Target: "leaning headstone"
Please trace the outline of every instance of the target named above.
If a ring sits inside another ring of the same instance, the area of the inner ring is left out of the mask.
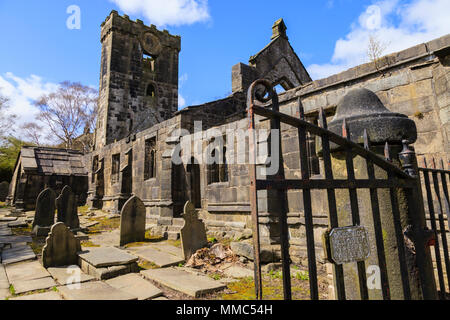
[[[60,196],[56,199],[57,215],[57,222],[61,222],[71,229],[77,229],[80,227],[77,209],[78,209],[77,204],[77,199],[75,195],[70,187],[66,185],[62,190]]]
[[[9,183],[6,181],[4,181],[0,183],[0,202],[5,202],[9,192]]]
[[[185,204],[183,217],[185,221],[184,227],[181,230],[181,241],[183,254],[186,261],[188,261],[193,254],[198,250],[205,247],[207,243],[206,229],[203,221],[198,218],[198,214],[195,208],[195,206],[189,201]]]
[[[145,240],[146,211],[145,206],[141,200],[137,197],[133,196],[125,203],[121,211],[120,236],[120,246],[135,242],[140,242]]]
[[[61,221],[52,226],[49,234],[46,239],[46,243],[42,251],[42,259],[44,268],[65,266],[78,264],[78,257],[77,253],[81,251],[81,246],[80,242],[69,229]]]
[[[54,223],[55,217],[55,194],[53,190],[49,188],[47,188],[40,193],[37,198],[36,202],[36,206],[34,220],[32,225],[33,229],[33,233],[38,235],[47,235],[50,228]]]

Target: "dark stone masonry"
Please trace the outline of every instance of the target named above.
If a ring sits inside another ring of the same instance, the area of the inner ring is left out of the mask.
[[[101,34],[100,99],[94,149],[90,154],[80,155],[67,151],[66,159],[72,166],[72,172],[62,173],[55,170],[52,175],[37,174],[45,161],[39,161],[39,152],[24,148],[18,161],[8,197],[10,203],[20,208],[27,205],[26,197],[36,196],[46,186],[54,187],[70,185],[76,194],[85,194],[90,208],[103,210],[118,214],[127,200],[136,195],[145,204],[147,225],[154,233],[166,235],[174,230],[176,222],[181,218],[185,204],[188,200],[196,207],[209,235],[239,238],[251,231],[248,164],[234,161],[238,156],[248,157],[248,121],[246,117],[246,102],[247,90],[251,83],[259,78],[264,78],[287,91],[279,94],[280,111],[299,117],[299,100],[305,110],[307,121],[317,124],[319,108],[324,108],[330,123],[339,101],[351,90],[364,88],[374,92],[389,111],[404,114],[416,124],[418,135],[414,145],[417,155],[433,156],[446,159],[449,153],[450,71],[450,35],[383,57],[376,63],[367,63],[324,79],[313,81],[290,44],[283,19],[274,24],[270,43],[257,54],[251,57],[248,64],[239,63],[232,67],[232,94],[226,98],[197,106],[191,106],[178,111],[178,62],[181,45],[180,37],[146,26],[140,20],[132,21],[113,10],[102,25]],[[301,191],[289,191],[287,195],[289,204],[288,218],[291,256],[293,260],[301,260],[306,256],[304,216],[301,199]],[[225,141],[216,148],[219,157],[227,160],[221,164],[205,164],[200,153],[182,154],[190,160],[188,164],[176,164],[173,160],[179,142],[191,138],[206,149],[207,144],[218,142],[212,136],[221,135]],[[268,196],[258,195],[262,242],[269,253],[279,240],[276,209]],[[283,125],[281,135],[286,180],[300,177],[300,165],[297,130]],[[322,191],[312,191],[317,252],[322,257],[321,237],[328,224],[327,201]],[[321,177],[323,171],[314,136],[308,136],[309,171],[313,177]],[[269,124],[265,119],[258,118],[257,128],[267,128]],[[83,162],[79,171],[73,169],[78,161]],[[237,143],[247,141],[245,148],[239,149]],[[179,130],[183,130],[184,139],[180,137]],[[263,145],[265,138],[258,142]]]

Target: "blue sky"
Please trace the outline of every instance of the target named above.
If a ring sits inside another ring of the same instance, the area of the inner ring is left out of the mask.
[[[2,42],[0,53],[0,92],[11,99],[11,111],[19,115],[21,122],[33,120],[36,110],[31,104],[32,100],[55,88],[63,80],[77,81],[98,88],[100,52],[100,24],[112,9],[129,15],[131,19],[141,19],[147,24],[152,23],[182,37],[182,50],[180,56],[180,107],[198,104],[224,97],[231,92],[231,67],[238,62],[247,63],[250,56],[256,53],[270,41],[272,23],[281,17],[285,19],[291,44],[314,79],[325,77],[365,62],[368,37],[372,34],[379,38],[385,46],[387,53],[401,50],[422,42],[450,33],[450,0],[324,0],[320,1],[292,0],[267,1],[263,0],[97,0],[42,0],[38,1],[12,0],[0,0],[0,30]],[[65,24],[70,15],[66,11],[70,5],[77,5],[81,11],[81,29],[69,30]]]

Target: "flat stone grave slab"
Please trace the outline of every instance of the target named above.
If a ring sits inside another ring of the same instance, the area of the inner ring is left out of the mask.
[[[82,283],[96,279],[94,277],[85,273],[77,266],[66,266],[64,267],[56,267],[48,268],[47,270],[51,275],[57,282],[58,284],[62,285],[66,285],[76,283]]]
[[[0,215],[0,222],[10,222],[15,221],[19,218],[17,217],[7,217],[3,216],[2,218]]]
[[[13,228],[20,228],[27,227],[28,225],[27,221],[25,219],[21,219],[13,222],[8,223],[8,227]]]
[[[71,289],[67,286],[58,287],[58,289],[63,298],[69,300],[137,300],[137,297],[126,292],[115,288],[103,282],[99,281],[93,282],[88,282],[80,284],[81,288],[74,290],[73,288]]]
[[[45,277],[47,278],[43,278],[28,280],[21,280],[11,283],[14,287],[15,291],[16,294],[20,294],[28,292],[37,290],[48,289],[57,285],[55,281],[50,277]]]
[[[161,296],[163,292],[148,281],[144,279],[138,274],[133,273],[113,278],[105,282],[115,288],[119,289],[128,293],[132,295],[136,295],[139,300],[147,300],[155,298]]]
[[[1,261],[3,265],[7,265],[20,262],[37,259],[36,258],[36,256],[32,249],[28,245],[24,244],[22,244],[18,246],[13,246],[12,248],[3,250],[1,256]]]
[[[183,271],[172,268],[166,268],[164,269],[156,269],[141,271],[141,274],[146,278],[157,282],[172,289],[186,294],[195,298],[197,298],[205,294],[222,290],[226,287],[226,285],[218,281],[213,280],[206,276],[200,275],[196,275]]]
[[[145,246],[141,247],[135,247],[129,249],[132,253],[147,261],[151,262],[158,266],[162,268],[173,266],[176,266],[185,261],[182,257],[175,255],[171,253],[156,249],[154,246]]]
[[[138,257],[130,254],[123,250],[118,249],[113,247],[105,247],[103,248],[90,248],[89,250],[79,253],[79,257],[91,265],[98,268],[101,267],[106,267],[122,265],[126,265],[137,261]]]
[[[0,243],[14,243],[21,242],[19,243],[26,242],[32,242],[32,238],[29,236],[0,236]]]
[[[32,301],[30,300],[39,301],[63,300],[61,296],[56,292],[52,291],[48,292],[42,293],[28,295],[12,298],[8,299],[11,300],[25,301],[27,300]]]
[[[50,277],[50,275],[44,267],[37,261],[31,261],[29,262],[20,263],[16,264],[8,265],[5,268],[6,273],[8,278],[11,283],[18,281],[32,280],[41,278]]]

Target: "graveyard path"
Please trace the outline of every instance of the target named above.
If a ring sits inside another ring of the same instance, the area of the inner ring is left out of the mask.
[[[62,267],[45,269],[41,263],[42,250],[46,237],[31,236],[31,224],[33,220],[34,212],[28,212],[20,217],[9,217],[9,211],[3,209],[0,213],[0,255],[2,259],[0,267],[0,300],[138,300],[172,300],[221,299],[223,295],[230,292],[227,286],[243,279],[252,279],[253,271],[244,264],[236,263],[236,259],[215,263],[206,269],[193,269],[185,266],[180,240],[165,240],[160,237],[153,237],[148,231],[143,242],[133,243],[120,247],[120,220],[117,215],[111,215],[100,211],[79,213],[81,232],[75,232],[82,244],[82,251],[77,254],[79,258],[79,266]]]

